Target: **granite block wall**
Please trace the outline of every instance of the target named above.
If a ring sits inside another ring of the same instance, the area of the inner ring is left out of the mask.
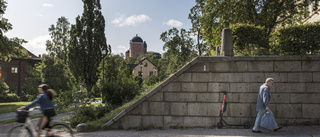
[[[200,57],[196,58],[149,93],[108,122],[106,125],[112,128],[122,128],[126,129],[140,127],[168,128],[173,127],[206,127],[215,126],[219,119],[219,112],[221,108],[223,97],[222,91],[227,91],[227,99],[228,105],[224,117],[227,122],[238,124],[243,123],[247,121],[254,122],[257,113],[255,109],[259,86],[263,84],[266,78],[271,77],[275,78],[275,83],[271,90],[271,108],[274,114],[278,124],[304,122],[309,122],[313,124],[319,124],[320,114],[320,56],[266,56],[262,57]]]

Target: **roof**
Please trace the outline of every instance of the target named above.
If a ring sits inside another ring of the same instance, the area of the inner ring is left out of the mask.
[[[17,57],[19,58],[15,57],[11,57],[11,58],[18,59],[22,59],[35,60],[41,60],[41,58],[35,55],[24,47],[18,44],[18,46],[19,46],[25,50],[26,50],[29,56],[30,57],[24,58],[23,58]]]
[[[127,62],[126,66],[127,65],[131,68],[133,68],[137,65],[135,64],[128,64]]]
[[[131,42],[138,42],[143,43],[143,42],[142,38],[138,36],[138,34],[136,34],[136,36],[131,39]]]
[[[137,64],[134,64],[136,65],[132,67],[134,68],[140,64],[145,60],[147,60],[153,65],[157,68],[159,68],[155,65],[149,60],[145,57]]]

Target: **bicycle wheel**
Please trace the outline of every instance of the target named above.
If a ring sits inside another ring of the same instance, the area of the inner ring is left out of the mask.
[[[54,135],[56,137],[73,137],[73,133],[71,129],[68,125],[62,124],[53,124],[55,125],[51,126],[51,131]],[[48,134],[47,136],[49,136]]]
[[[29,129],[31,128],[25,127],[25,129],[23,125],[18,125],[20,126],[13,127],[13,128],[9,130],[8,135],[8,137],[33,137],[32,131]]]

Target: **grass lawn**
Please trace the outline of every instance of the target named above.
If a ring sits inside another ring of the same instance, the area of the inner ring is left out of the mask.
[[[0,114],[8,113],[12,112],[16,112],[17,111],[17,107],[18,108],[21,106],[25,106],[31,103],[32,102],[9,102],[7,103],[0,103]]]

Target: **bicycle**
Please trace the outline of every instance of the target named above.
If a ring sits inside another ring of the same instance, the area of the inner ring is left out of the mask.
[[[18,109],[17,114],[18,112],[17,118],[17,122],[19,123],[23,123],[23,124],[16,126],[10,129],[8,133],[8,137],[32,137],[37,136],[33,133],[36,132],[37,132],[37,127],[35,127],[30,118],[29,113],[30,112],[34,110],[34,108],[30,108],[29,111]],[[71,129],[68,125],[62,123],[58,123],[56,124],[50,125],[50,128],[45,129],[45,137],[73,137],[73,133]],[[53,135],[49,135],[49,132],[53,133]]]

